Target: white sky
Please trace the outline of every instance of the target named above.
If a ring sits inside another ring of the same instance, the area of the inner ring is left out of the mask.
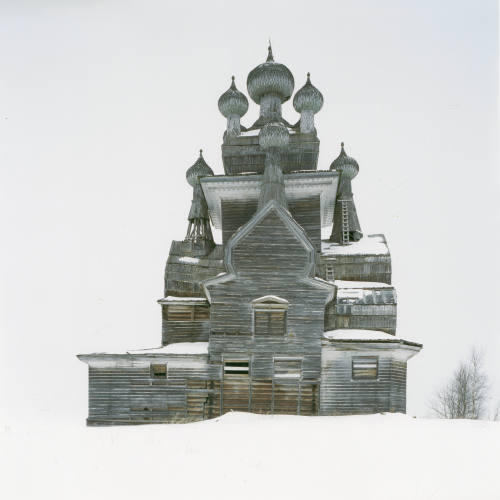
[[[352,185],[364,233],[386,233],[393,258],[393,281],[398,291],[398,335],[423,341],[425,349],[408,363],[408,413],[424,416],[428,399],[474,344],[484,348],[497,396],[500,400],[499,242],[499,180],[497,147],[498,17],[495,1],[422,0],[408,1],[253,2],[81,1],[0,2],[0,136],[1,204],[0,413],[70,419],[82,424],[87,415],[87,367],[75,358],[75,353],[156,346],[161,340],[160,308],[155,301],[162,296],[164,267],[171,240],[184,238],[192,191],[185,180],[185,171],[196,159],[200,146],[215,173],[222,173],[220,146],[226,120],[218,113],[217,100],[235,74],[238,88],[246,93],[246,74],[266,58],[267,40],[271,35],[275,58],[290,68],[300,89],[309,70],[326,103],[315,121],[321,142],[319,168],[326,169],[338,153],[341,139],[360,165],[360,173]],[[258,113],[254,103],[242,123],[251,125]],[[282,110],[290,122],[298,118],[290,102]]]

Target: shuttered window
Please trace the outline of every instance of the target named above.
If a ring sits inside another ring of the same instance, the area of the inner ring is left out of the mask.
[[[255,330],[255,336],[283,336],[285,333],[286,311],[282,310],[254,310]]]
[[[205,306],[191,305],[168,305],[167,308],[167,321],[206,321],[210,319],[210,312],[209,307]]]
[[[352,357],[352,379],[376,379],[378,376],[378,357],[372,357],[365,356],[361,357]]]

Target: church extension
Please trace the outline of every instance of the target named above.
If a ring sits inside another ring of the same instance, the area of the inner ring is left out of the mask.
[[[258,120],[247,128],[240,123],[248,108],[248,98],[236,88],[234,77],[228,90],[219,97],[218,108],[227,121],[222,147],[223,175],[215,175],[201,154],[185,175],[194,190],[185,239],[172,242],[165,270],[165,297],[159,300],[162,312],[162,347],[115,353],[82,354],[77,357],[89,366],[89,406],[88,425],[105,425],[195,421],[215,417],[232,410],[268,414],[335,415],[406,411],[406,361],[420,351],[422,345],[396,337],[397,297],[391,282],[391,259],[384,235],[362,234],[353,198],[352,181],[359,171],[358,162],[345,153],[344,144],[328,171],[317,171],[319,142],[313,116],[321,110],[324,98],[308,76],[305,85],[293,96],[293,106],[301,117],[294,125],[282,117],[282,104],[292,97],[295,78],[285,65],[275,62],[270,46],[267,60],[248,73],[247,84],[248,95],[261,108]],[[215,244],[210,225],[222,230],[222,244]],[[333,225],[329,240],[321,240],[321,228]]]

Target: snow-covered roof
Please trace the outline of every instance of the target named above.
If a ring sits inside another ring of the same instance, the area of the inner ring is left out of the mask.
[[[404,339],[395,336],[386,332],[376,330],[356,329],[337,329],[324,332],[323,336],[325,339],[337,341],[382,341],[403,342],[420,345],[419,343],[412,340]]]
[[[158,301],[158,302],[163,304],[168,303],[203,303],[207,302],[207,298],[205,297],[182,297],[172,296],[168,296],[159,300]]]
[[[347,255],[389,255],[389,250],[384,236],[380,234],[374,235],[367,235],[357,242],[353,242],[348,245],[340,245],[340,244],[327,241],[322,241],[321,252],[322,256]]]
[[[337,329],[325,332],[324,333],[324,337],[330,340],[400,340],[394,335],[381,331],[376,330],[354,329]]]
[[[355,281],[335,280],[334,283],[338,288],[345,289],[374,288],[393,288],[393,286],[385,283],[379,282],[373,282]]]
[[[208,342],[184,342],[182,343],[175,343],[155,348],[132,350],[127,351],[128,354],[208,354]]]

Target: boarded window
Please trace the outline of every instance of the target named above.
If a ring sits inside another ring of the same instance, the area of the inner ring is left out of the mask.
[[[372,357],[365,356],[361,357],[352,357],[352,379],[376,379],[378,376],[378,357]]]
[[[257,336],[284,336],[286,332],[286,315],[289,304],[287,300],[274,296],[266,296],[255,300],[252,303],[254,310],[254,334]]]
[[[299,379],[301,377],[302,365],[302,360],[298,358],[274,358],[274,374],[275,378]]]
[[[286,311],[282,310],[274,310],[270,311],[260,310],[255,310],[255,335],[272,336],[283,336],[285,333]]]
[[[165,364],[151,364],[151,376],[156,379],[166,379],[167,377],[167,365]]]
[[[249,364],[248,360],[235,360],[233,361],[225,361],[224,366],[224,374],[237,375],[248,375],[249,371]]]
[[[167,321],[206,321],[210,319],[210,311],[208,306],[178,305],[168,305],[167,308]]]

